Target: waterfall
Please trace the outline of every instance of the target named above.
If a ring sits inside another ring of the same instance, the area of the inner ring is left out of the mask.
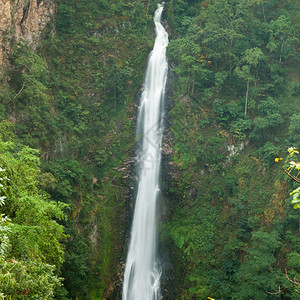
[[[139,144],[139,149],[137,155],[138,179],[138,187],[132,224],[131,235],[124,276],[123,293],[123,300],[153,300],[160,299],[160,282],[161,270],[158,262],[157,253],[157,202],[160,194],[159,177],[163,128],[163,104],[168,65],[166,58],[166,48],[168,44],[168,35],[164,28],[160,22],[164,3],[158,5],[154,15],[154,19],[156,35],[154,47],[149,55],[147,68],[145,73],[144,88],[140,101],[137,125],[137,137]]]

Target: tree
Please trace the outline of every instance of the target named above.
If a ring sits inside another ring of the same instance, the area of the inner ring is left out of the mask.
[[[258,74],[258,65],[262,62],[266,60],[266,56],[265,56],[260,48],[254,47],[256,48],[247,49],[243,58],[241,61],[242,65],[237,67],[235,70],[236,75],[240,78],[246,81],[245,105],[244,113],[247,114],[247,109],[249,90],[249,86],[251,82],[256,82]]]
[[[275,158],[275,162],[280,162],[282,169],[292,180],[298,184],[300,184],[300,177],[299,179],[300,171],[300,161],[296,162],[293,160],[291,160],[294,155],[299,155],[299,150],[295,147],[291,147],[286,150],[290,153],[284,163],[282,163],[283,158],[279,157]],[[294,196],[293,197],[292,203],[294,204],[294,209],[300,208],[300,187],[298,187],[289,194]]]
[[[276,101],[272,97],[268,97],[268,98],[260,102],[257,108],[258,116],[254,120],[254,128],[250,136],[250,140],[251,140],[258,145],[261,145],[267,139],[272,135],[274,128],[278,128],[284,121],[280,113],[280,107]]]
[[[292,279],[290,279],[288,274],[287,271],[288,270],[285,270],[285,274],[286,278],[292,285],[286,286],[286,285],[282,288],[279,286],[278,290],[274,292],[270,292],[268,291],[265,293],[272,295],[277,295],[281,293],[285,293],[288,290],[292,288],[296,290],[295,291],[298,295],[300,292],[296,289],[300,286],[300,282],[298,282],[296,278]],[[295,298],[296,297],[292,298],[295,299]]]
[[[39,189],[37,178],[41,172],[39,165],[38,151],[25,145],[19,151],[13,141],[13,134],[10,132],[10,138],[5,142],[0,134],[0,239],[0,289],[2,297],[6,296],[15,299],[26,299],[35,297],[41,299],[54,299],[55,290],[61,285],[60,270],[63,260],[64,251],[61,241],[66,238],[63,227],[57,221],[65,219],[65,205],[51,201],[48,195]]]
[[[273,270],[276,260],[274,256],[275,251],[281,246],[280,238],[277,231],[266,232],[262,229],[260,229],[252,233],[251,242],[247,251],[247,253],[240,268],[236,274],[237,285],[237,291],[234,295],[233,299],[251,299],[249,298],[258,299],[267,299],[266,289],[276,288],[276,281],[279,274],[277,271]]]
[[[283,58],[288,59],[293,52],[293,47],[299,40],[295,36],[294,32],[295,30],[292,23],[291,18],[285,15],[280,15],[277,20],[271,20],[269,29],[270,33],[270,38],[267,47],[271,52],[273,52],[279,56],[279,63],[281,64]]]

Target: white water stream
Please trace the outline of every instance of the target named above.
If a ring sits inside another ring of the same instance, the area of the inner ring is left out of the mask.
[[[159,179],[163,125],[162,119],[163,115],[163,102],[168,66],[166,58],[166,48],[168,44],[168,35],[164,28],[160,22],[163,9],[163,5],[159,4],[154,16],[156,35],[154,47],[150,54],[146,71],[144,85],[144,90],[140,100],[137,128],[137,135],[140,145],[137,157],[138,159],[138,188],[132,226],[130,243],[126,263],[123,287],[123,300],[155,300],[160,299],[160,282],[161,270],[158,262],[157,253],[157,203],[160,191],[159,183]]]

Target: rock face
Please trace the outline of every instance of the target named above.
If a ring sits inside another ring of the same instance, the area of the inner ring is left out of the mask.
[[[55,13],[55,6],[53,0],[0,0],[0,72],[2,72],[6,59],[14,42],[23,39],[29,42],[30,45],[34,47],[39,43],[42,31]]]

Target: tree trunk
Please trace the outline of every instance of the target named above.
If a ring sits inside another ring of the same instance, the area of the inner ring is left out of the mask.
[[[284,41],[282,40],[280,51],[280,57],[279,62],[281,65],[282,61],[282,52],[284,45]]]
[[[245,116],[247,113],[247,106],[248,100],[249,86],[249,79],[247,82],[246,96],[245,103]]]
[[[264,23],[266,21],[265,14],[264,1],[262,1],[262,10],[264,19]]]

